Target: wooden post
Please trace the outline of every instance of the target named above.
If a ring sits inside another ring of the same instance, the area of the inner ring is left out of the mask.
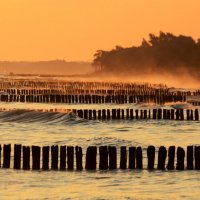
[[[134,117],[133,114],[133,109],[130,109],[130,118],[132,121]]]
[[[187,120],[190,120],[190,110],[187,109]]]
[[[101,120],[102,118],[101,114],[101,110],[98,110],[98,120]]]
[[[14,147],[14,169],[20,169],[21,167],[21,144],[17,145],[19,144],[15,144]]]
[[[190,120],[194,120],[193,115],[193,110],[191,110],[190,119]]]
[[[107,119],[110,120],[110,109],[107,109]]]
[[[60,146],[60,170],[66,170],[66,146],[64,145],[65,146]]]
[[[96,110],[93,110],[93,119],[96,120]]]
[[[158,167],[157,165],[158,170],[164,170],[165,168],[165,164],[167,153],[167,151],[165,147],[163,146],[162,145],[159,149],[158,154]]]
[[[162,119],[162,109],[158,109],[158,119]]]
[[[184,110],[182,109],[180,109],[180,120],[184,120]]]
[[[138,113],[138,109],[135,110],[136,115],[136,119],[139,119]]]
[[[143,163],[142,148],[141,147],[137,147],[136,150],[136,169],[142,169],[143,167]]]
[[[29,170],[30,168],[30,147],[28,146],[23,146],[23,170]]]
[[[67,162],[68,170],[73,170],[74,168],[74,147],[72,146],[68,146],[67,149]]]
[[[183,148],[179,147],[177,149],[177,164],[176,169],[179,170],[184,170],[184,164],[185,152]]]
[[[157,115],[157,109],[153,109],[153,119],[156,119]]]
[[[10,168],[10,162],[11,148],[11,144],[7,144],[9,145],[4,145],[3,150],[3,168]]]
[[[104,108],[102,111],[102,119],[105,120],[106,118],[106,110]]]
[[[39,170],[40,168],[40,147],[38,146],[32,146],[32,169],[35,170]]]
[[[149,109],[148,116],[149,119],[151,119],[151,109]]]
[[[171,115],[170,110],[167,110],[167,119],[169,120]]]
[[[168,152],[168,160],[167,169],[170,170],[174,170],[174,165],[175,151],[175,146],[170,146]]]
[[[195,120],[198,121],[199,120],[199,116],[198,109],[195,109]]]
[[[106,146],[100,146],[99,149],[99,168],[100,170],[104,170],[108,169],[108,147]]]
[[[126,146],[122,146],[120,149],[120,153],[121,151],[120,156],[120,169],[126,169],[127,167],[127,159]]]
[[[196,170],[200,170],[200,146],[195,146],[195,168]]]
[[[120,109],[117,109],[117,119],[120,119],[121,118],[120,113]]]
[[[97,151],[97,147],[93,146],[89,146],[87,149],[86,156],[86,164],[85,169],[88,170],[95,170],[96,168],[96,159]]]
[[[180,110],[178,109],[177,108],[175,113],[176,117],[176,120],[179,120],[180,118]]]
[[[124,119],[124,109],[122,109],[121,112],[121,119],[125,120]]]
[[[149,146],[147,149],[148,164],[148,169],[150,170],[154,169],[155,157],[155,147],[153,146]]]
[[[75,147],[76,157],[76,169],[78,170],[82,170],[83,169],[82,162],[82,148],[77,146]]]
[[[135,169],[135,165],[136,153],[136,147],[129,147],[129,169]]]
[[[193,170],[194,166],[193,161],[194,155],[193,146],[187,146],[187,169],[189,170]]]
[[[167,119],[167,110],[165,109],[163,109],[163,119]]]
[[[174,120],[174,113],[175,113],[173,108],[172,110],[171,108],[171,120]]]
[[[147,119],[147,110],[145,108],[144,113],[144,119]]]
[[[42,149],[42,169],[45,170],[49,170],[49,146],[43,146]]]
[[[116,109],[112,109],[112,119],[116,119]]]
[[[53,146],[55,145],[51,146],[51,169],[56,170],[58,170],[58,145]]]
[[[117,167],[117,151],[115,146],[110,146],[108,147],[109,159],[109,169],[116,169]]]
[[[92,110],[89,110],[89,120],[92,120]]]
[[[129,117],[129,109],[126,109],[126,118],[128,121]]]
[[[84,114],[84,119],[88,119],[88,110],[86,109],[85,108],[83,112]]]

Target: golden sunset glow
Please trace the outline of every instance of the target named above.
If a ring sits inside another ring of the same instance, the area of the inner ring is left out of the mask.
[[[200,36],[200,28],[199,30],[200,20],[199,15],[200,1],[196,0],[150,0],[94,0],[16,0],[0,0],[0,60],[47,60],[54,59],[77,60],[91,61],[96,50],[101,49],[109,50],[115,47],[115,45],[120,45],[126,47],[140,44],[143,37],[148,38],[148,33],[153,33],[157,34],[160,30],[177,34],[189,35],[196,39]]]

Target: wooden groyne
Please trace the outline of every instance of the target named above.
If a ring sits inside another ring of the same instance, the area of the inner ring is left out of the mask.
[[[170,88],[164,85],[154,85],[145,83],[143,84],[128,83],[108,82],[92,82],[60,81],[56,80],[52,81],[32,80],[1,80],[0,85],[0,101],[5,102],[24,102],[47,103],[76,103],[94,104],[115,103],[119,104],[134,103],[142,102],[147,103],[151,102],[159,104],[163,104],[169,102],[186,102],[189,96],[189,101],[195,105],[200,105],[200,90],[191,91],[189,90],[181,90]]]
[[[157,149],[151,145],[144,149],[140,146],[136,147],[128,147],[124,146],[120,147],[119,152],[115,146],[91,146],[87,147],[86,154],[84,155],[81,147],[77,146],[76,147],[70,146],[42,146],[44,147],[36,146],[23,146],[20,144],[14,144],[14,153],[13,158],[11,155],[12,151],[11,144],[0,146],[0,165],[1,163],[1,157],[3,163],[0,167],[5,168],[10,168],[28,170],[67,170],[84,170],[82,169],[93,170],[100,169],[98,170],[128,169],[168,170],[200,170],[200,146],[187,146],[186,150],[181,147],[170,146],[168,149],[162,145]]]
[[[98,110],[86,109],[80,109],[78,110],[74,109],[73,112],[75,114],[79,117],[84,119],[95,120],[130,120],[137,119],[137,120],[141,119],[168,120],[192,120],[199,121],[200,116],[199,115],[199,110],[197,109],[193,110],[189,109],[163,109],[159,108],[161,109],[102,109]]]

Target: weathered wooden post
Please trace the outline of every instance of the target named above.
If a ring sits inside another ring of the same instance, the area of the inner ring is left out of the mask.
[[[32,169],[35,170],[39,170],[40,168],[40,147],[38,146],[32,146]]]
[[[184,164],[185,152],[183,148],[182,147],[178,147],[177,150],[177,164],[176,169],[179,170],[184,170]]]
[[[30,147],[28,146],[23,146],[23,170],[29,170],[30,168]]]
[[[136,118],[137,119],[139,119],[138,113],[138,109],[135,110]]]
[[[10,163],[11,149],[11,144],[7,144],[9,145],[4,145],[3,150],[3,168],[10,168]]]
[[[104,170],[108,169],[108,147],[106,146],[100,146],[99,149],[99,168],[100,170]]]
[[[153,146],[149,146],[147,149],[148,164],[148,169],[150,170],[154,169],[155,157],[155,147]]]
[[[200,170],[200,146],[195,146],[195,168],[196,170]]]
[[[42,149],[42,169],[45,170],[49,170],[49,146],[43,146]]]
[[[184,120],[184,110],[182,109],[180,109],[180,120]]]
[[[83,169],[82,162],[82,148],[77,146],[75,147],[76,159],[76,169],[78,170],[82,170]]]
[[[156,119],[157,115],[157,109],[153,109],[153,119]]]
[[[135,167],[136,152],[136,147],[129,147],[129,169],[135,169],[136,165]]]
[[[84,119],[88,119],[88,110],[86,109],[85,108],[83,112],[84,114]]]
[[[130,118],[132,121],[134,117],[133,114],[133,109],[130,109]]]
[[[193,170],[194,166],[193,162],[194,156],[193,146],[187,146],[187,169],[189,170]]]
[[[120,109],[117,109],[117,119],[120,119],[121,117],[120,113]]]
[[[136,169],[142,169],[143,167],[143,161],[142,148],[141,147],[137,147],[136,150]]]
[[[51,169],[56,170],[58,170],[58,145],[53,146],[55,145],[51,146]]]
[[[105,120],[106,118],[106,110],[104,108],[102,111],[102,119]]]
[[[162,109],[158,109],[158,119],[162,119]]]
[[[126,169],[127,167],[127,159],[126,146],[122,146],[120,149],[120,169]]]
[[[89,110],[89,120],[92,120],[92,110]]]
[[[195,109],[195,120],[198,121],[199,120],[199,116],[198,109]]]
[[[171,120],[174,120],[174,115],[175,113],[174,109],[171,109]]]
[[[66,170],[66,145],[62,146],[60,146],[60,170]]]
[[[170,146],[168,152],[168,160],[167,169],[170,170],[174,170],[174,166],[175,152],[175,146]]]
[[[126,109],[126,118],[128,121],[129,117],[129,109]]]
[[[109,159],[109,169],[116,169],[117,167],[117,151],[115,146],[110,146],[108,147]]]
[[[110,120],[110,109],[107,109],[107,120]]]
[[[165,168],[165,164],[167,153],[167,151],[165,147],[163,146],[162,145],[159,149],[158,154],[158,167],[157,165],[158,170],[164,170]]]
[[[116,109],[112,109],[112,119],[116,119]]]
[[[68,146],[67,149],[67,162],[68,170],[73,170],[74,168],[74,147],[72,146]]]
[[[14,147],[14,169],[20,169],[21,167],[21,144],[15,144]]]
[[[93,110],[93,119],[96,120],[96,115],[97,117],[96,113],[96,110]]]
[[[90,146],[87,148],[86,157],[86,164],[85,169],[88,170],[95,170],[96,168],[96,163],[97,147],[95,146]]]

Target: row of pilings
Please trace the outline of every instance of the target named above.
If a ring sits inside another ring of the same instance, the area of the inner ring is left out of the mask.
[[[79,104],[110,104],[108,103],[116,104],[120,104],[141,103],[154,103],[164,105],[162,104],[169,103],[180,102],[184,102],[188,101],[186,96],[176,95],[149,95],[151,96],[145,95],[128,95],[130,96],[122,95],[61,95],[57,94],[57,95],[52,94],[36,95],[28,95],[20,94],[22,95],[6,94],[0,94],[0,102],[20,102],[41,103],[58,103]],[[190,100],[190,102],[194,105],[198,106],[200,105],[200,101],[194,101]]]
[[[144,119],[155,119],[172,120],[192,120],[199,121],[199,110],[197,109],[193,110],[189,109],[164,109],[158,108],[160,109],[102,109],[98,110],[94,109],[78,109],[80,110],[73,109],[73,113],[77,115],[79,117],[84,119],[95,120],[123,120]]]
[[[20,144],[14,144],[14,157],[11,156],[11,144],[6,144],[2,148],[0,144],[0,154],[3,158],[2,168],[12,168],[11,163],[11,159],[13,159],[13,169],[34,170],[75,170],[73,169],[80,170],[94,170],[98,169],[102,170],[125,169],[146,169],[151,170],[155,169],[162,170],[186,170],[200,170],[200,146],[187,146],[186,151],[181,147],[170,146],[167,150],[165,146],[160,146],[157,151],[154,145],[148,146],[146,150],[139,146],[137,147],[128,147],[124,146],[120,147],[119,156],[117,153],[117,148],[114,146],[100,146],[99,148],[96,146],[89,146],[86,151],[86,155],[84,155],[81,147],[77,146],[76,147],[70,146],[60,146],[56,145],[50,146],[23,146]],[[86,160],[82,160],[84,156]],[[2,149],[4,153],[1,153]]]

